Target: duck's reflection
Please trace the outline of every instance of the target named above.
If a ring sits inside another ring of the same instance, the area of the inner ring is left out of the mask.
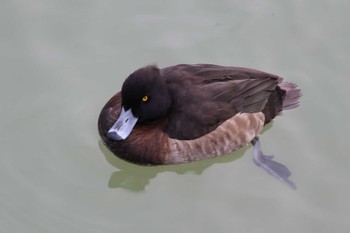
[[[120,159],[110,152],[105,146],[101,140],[99,142],[99,146],[105,157],[108,162],[119,170],[115,172],[113,172],[108,183],[108,187],[113,188],[122,188],[133,191],[143,191],[150,182],[150,180],[157,176],[158,173],[165,172],[174,172],[178,174],[183,174],[191,172],[195,174],[199,175],[207,168],[214,164],[219,163],[226,163],[231,162],[238,159],[242,157],[246,150],[250,148],[250,146],[247,146],[235,152],[228,155],[210,159],[185,164],[171,165],[148,166],[144,166],[132,164]]]
[[[110,179],[108,183],[108,188],[121,188],[137,192],[145,190],[145,188],[150,182],[150,180],[157,176],[158,173],[165,172],[174,172],[178,174],[183,174],[191,172],[198,175],[202,174],[204,170],[213,165],[217,163],[228,163],[236,160],[242,157],[245,153],[251,146],[250,144],[244,147],[239,150],[227,155],[211,159],[203,160],[196,162],[189,163],[185,164],[165,165],[151,166],[143,166],[130,163],[123,160],[119,158],[109,151],[107,147],[103,143],[100,139],[98,143],[100,149],[104,155],[107,161],[113,166],[119,170],[112,173]],[[269,123],[260,133],[263,134],[270,129],[273,125],[273,123]]]

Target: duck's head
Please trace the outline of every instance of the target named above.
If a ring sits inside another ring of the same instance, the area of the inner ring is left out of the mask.
[[[122,87],[121,93],[122,97],[122,104],[119,117],[108,132],[107,137],[114,140],[123,140],[127,138],[136,124],[137,123],[143,123],[152,122],[162,118],[168,113],[171,105],[171,98],[165,80],[161,77],[159,69],[155,66],[147,66],[136,71],[129,76],[125,81]]]

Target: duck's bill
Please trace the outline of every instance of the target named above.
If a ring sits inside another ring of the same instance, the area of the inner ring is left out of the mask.
[[[109,130],[107,136],[109,138],[115,140],[123,140],[127,138],[131,132],[136,123],[138,119],[138,118],[133,115],[131,109],[125,111],[124,107],[122,107],[122,110],[120,115],[118,119],[114,124]]]

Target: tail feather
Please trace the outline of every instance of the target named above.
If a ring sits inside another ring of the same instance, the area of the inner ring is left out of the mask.
[[[282,89],[286,91],[286,92],[282,105],[282,109],[284,110],[288,110],[293,109],[299,106],[299,100],[302,95],[301,91],[296,84],[292,83],[284,82],[281,83],[277,85]]]

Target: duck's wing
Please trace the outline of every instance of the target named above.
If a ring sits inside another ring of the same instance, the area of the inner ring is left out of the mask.
[[[263,72],[251,69],[232,67],[226,67],[214,65],[200,64],[198,65],[180,65],[166,68],[162,70],[162,74],[167,80],[170,92],[173,98],[173,106],[166,126],[164,130],[171,138],[186,140],[198,138],[212,131],[222,123],[240,112],[253,113],[262,112],[271,94],[276,88],[277,84],[281,81],[280,77]]]

